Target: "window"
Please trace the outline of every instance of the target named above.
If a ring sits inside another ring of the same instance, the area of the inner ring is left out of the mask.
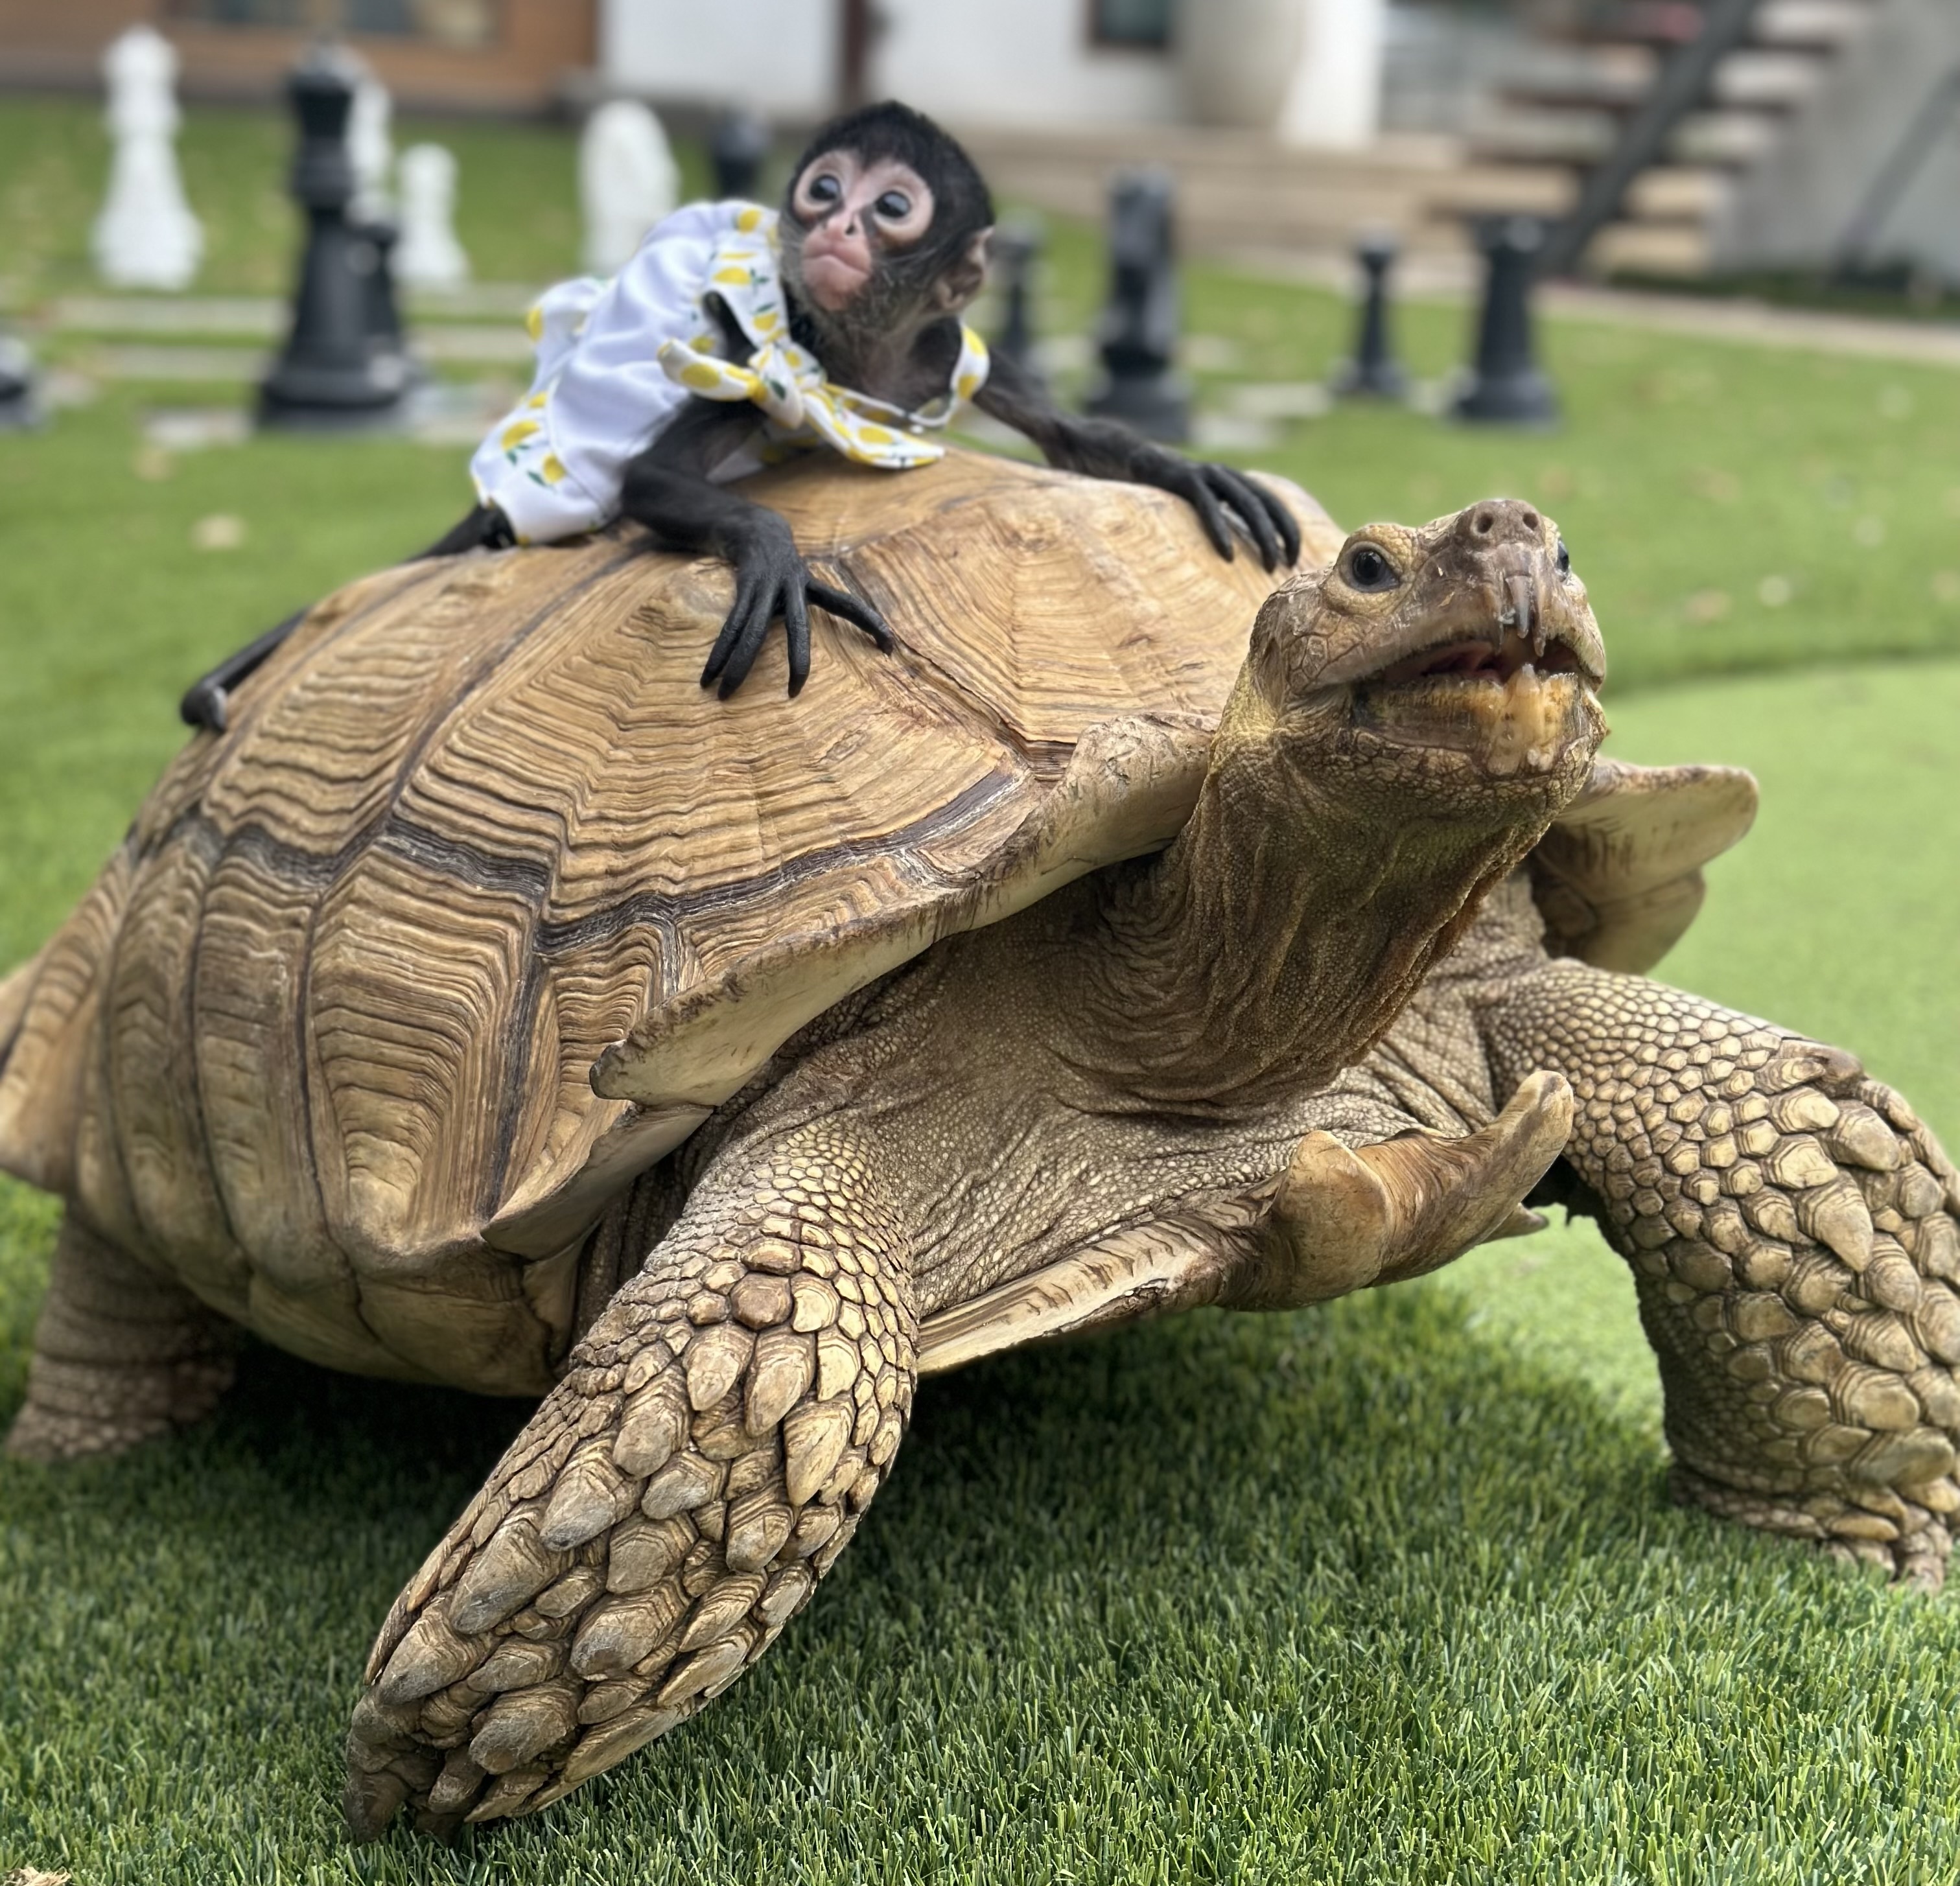
[[[223,26],[260,27],[345,31],[351,34],[413,37],[461,47],[486,46],[495,40],[498,0],[173,0],[169,11],[176,17]]]
[[[1174,0],[1090,0],[1090,37],[1093,45],[1144,49],[1166,49],[1169,44]]]

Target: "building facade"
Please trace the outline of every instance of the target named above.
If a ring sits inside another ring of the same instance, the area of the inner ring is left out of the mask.
[[[590,72],[597,52],[595,0],[5,0],[0,5],[0,86],[92,90],[99,85],[101,53],[118,33],[141,21],[164,31],[181,56],[180,88],[188,97],[262,99],[272,96],[307,42],[322,30],[344,33],[403,104],[488,113],[532,113],[555,107],[577,74]]]
[[[324,30],[345,35],[406,106],[495,112],[541,112],[609,93],[643,96],[663,104],[714,107],[738,103],[779,120],[814,122],[851,97],[898,96],[960,127],[1091,130],[1178,123],[1221,124],[1277,134],[1285,142],[1341,148],[1367,144],[1376,130],[1385,0],[990,0],[985,7],[955,7],[942,0],[0,0],[0,86],[94,88],[102,51],[118,32],[140,20],[164,30],[178,49],[186,97],[269,98],[309,39]]]
[[[875,9],[843,0],[748,0],[705,8],[695,0],[599,0],[599,71],[606,87],[672,103],[743,104],[774,117],[813,120],[848,95],[895,96],[960,127],[1094,129],[1149,124],[1212,123],[1274,132],[1287,143],[1354,148],[1373,138],[1379,116],[1385,0],[991,0],[984,7],[953,7],[943,0],[877,0]]]

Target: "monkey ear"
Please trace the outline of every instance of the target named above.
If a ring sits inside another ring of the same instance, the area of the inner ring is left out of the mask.
[[[955,313],[966,307],[978,294],[985,282],[994,231],[991,225],[975,233],[961,255],[950,264],[934,285],[934,297],[943,313]]]

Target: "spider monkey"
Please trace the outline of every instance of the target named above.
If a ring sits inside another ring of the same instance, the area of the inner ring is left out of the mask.
[[[622,514],[645,525],[660,547],[721,556],[733,568],[736,595],[701,676],[726,699],[745,679],[773,622],[784,622],[792,696],[808,676],[812,606],[842,619],[889,649],[890,631],[868,603],[811,576],[781,517],[727,488],[727,481],[759,466],[760,445],[785,434],[784,413],[724,390],[707,397],[679,383],[698,357],[660,344],[676,342],[743,369],[780,336],[801,355],[770,353],[774,371],[787,358],[854,411],[870,402],[916,431],[982,373],[971,403],[1033,441],[1052,465],[1096,478],[1128,480],[1171,491],[1192,504],[1217,553],[1230,560],[1236,528],[1269,570],[1298,561],[1300,533],[1284,505],[1242,475],[1223,465],[1192,462],[1116,425],[1064,413],[1010,360],[986,358],[958,318],[982,286],[994,215],[985,182],[959,143],[920,113],[890,101],[848,114],[819,130],[797,164],[775,229],[781,279],[772,280],[763,238],[745,238],[768,219],[752,205],[692,205],[658,226],[613,284],[571,284],[545,298],[538,384],[472,460],[480,502],[424,556],[575,535]],[[301,618],[295,615],[203,677],[183,698],[185,720],[222,730],[228,692],[258,666]],[[746,303],[725,288],[728,256],[765,254]]]

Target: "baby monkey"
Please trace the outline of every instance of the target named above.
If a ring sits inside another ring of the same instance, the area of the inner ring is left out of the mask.
[[[1088,475],[1157,485],[1189,502],[1219,555],[1231,558],[1236,528],[1270,571],[1298,561],[1300,533],[1284,506],[1237,471],[1185,459],[1112,423],[1064,414],[1010,361],[994,359],[959,317],[983,285],[994,212],[985,180],[958,143],[919,113],[886,102],[845,116],[819,131],[797,163],[779,215],[744,203],[693,204],[661,223],[612,281],[575,281],[549,291],[533,314],[537,374],[525,400],[495,428],[471,460],[478,504],[425,555],[552,540],[594,530],[622,514],[644,524],[661,547],[724,558],[734,573],[735,596],[701,676],[727,698],[746,677],[775,621],[785,626],[791,695],[809,675],[812,607],[846,621],[888,649],[891,632],[870,604],[811,575],[782,517],[727,488],[730,482],[794,451],[815,447],[898,471],[942,456],[935,434],[967,403],[1029,437],[1052,465]],[[291,624],[283,624],[196,684],[183,703],[187,721],[222,728],[227,692],[271,653]]]

